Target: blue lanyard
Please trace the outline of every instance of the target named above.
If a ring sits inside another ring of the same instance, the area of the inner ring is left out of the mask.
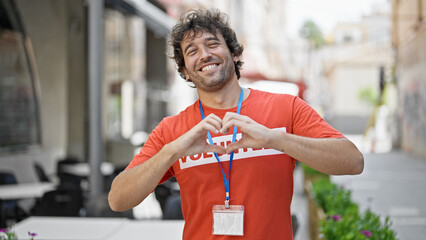
[[[234,158],[234,151],[232,151],[230,155],[230,162],[228,174],[228,178],[227,180],[226,175],[221,162],[216,152],[214,155],[221,169],[223,175],[223,179],[226,193],[225,207],[229,209],[229,194],[230,176],[233,158]],[[241,87],[237,110],[237,114],[240,114],[241,107],[243,99],[243,90]],[[232,142],[236,142],[237,128],[235,125],[234,128],[232,140]],[[199,105],[202,119],[206,118],[205,117],[201,102],[199,99]],[[207,134],[210,145],[214,145],[210,132],[208,130]]]

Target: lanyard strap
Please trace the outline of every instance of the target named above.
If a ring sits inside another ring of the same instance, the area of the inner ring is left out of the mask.
[[[217,161],[218,162],[222,172],[223,178],[226,194],[225,207],[229,209],[229,194],[230,176],[233,158],[234,158],[234,151],[232,151],[230,155],[230,161],[228,174],[228,178],[227,180],[226,175],[222,165],[221,161],[220,161],[217,153],[213,153]],[[237,109],[237,114],[240,114],[241,107],[243,99],[243,90],[244,89],[240,88],[240,94]],[[234,127],[232,141],[232,142],[236,142],[237,128],[235,125]],[[202,119],[206,118],[205,117],[202,105],[200,99],[199,101],[199,105]],[[209,144],[214,145],[210,132],[209,130],[207,133]]]

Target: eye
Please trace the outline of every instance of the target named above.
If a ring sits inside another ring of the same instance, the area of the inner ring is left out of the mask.
[[[212,41],[208,43],[208,46],[211,47],[215,47],[219,45],[219,42],[215,41]]]
[[[191,48],[187,50],[186,55],[190,56],[195,54],[196,53],[196,49],[195,48]]]

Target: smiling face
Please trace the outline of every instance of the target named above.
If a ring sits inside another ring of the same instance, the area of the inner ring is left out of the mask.
[[[233,78],[237,79],[235,72],[235,68],[234,61],[239,60],[233,58],[231,53],[222,35],[218,32],[214,34],[207,31],[202,31],[198,32],[190,32],[186,34],[181,44],[185,63],[184,73],[187,79],[191,80],[198,89],[209,92],[220,90],[224,86]]]

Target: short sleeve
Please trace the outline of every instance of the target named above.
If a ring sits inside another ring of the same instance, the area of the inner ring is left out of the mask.
[[[135,155],[133,159],[126,168],[126,170],[132,168],[141,164],[148,160],[152,157],[159,152],[166,143],[164,137],[163,133],[162,135],[163,129],[163,122],[160,122],[160,123],[152,132],[146,142],[141,149],[139,153]],[[161,183],[165,182],[166,181],[174,175],[171,167],[165,174],[160,182]]]
[[[293,103],[293,133],[296,135],[314,138],[344,138],[344,136],[338,131],[329,125],[314,109],[301,99],[296,96]]]

